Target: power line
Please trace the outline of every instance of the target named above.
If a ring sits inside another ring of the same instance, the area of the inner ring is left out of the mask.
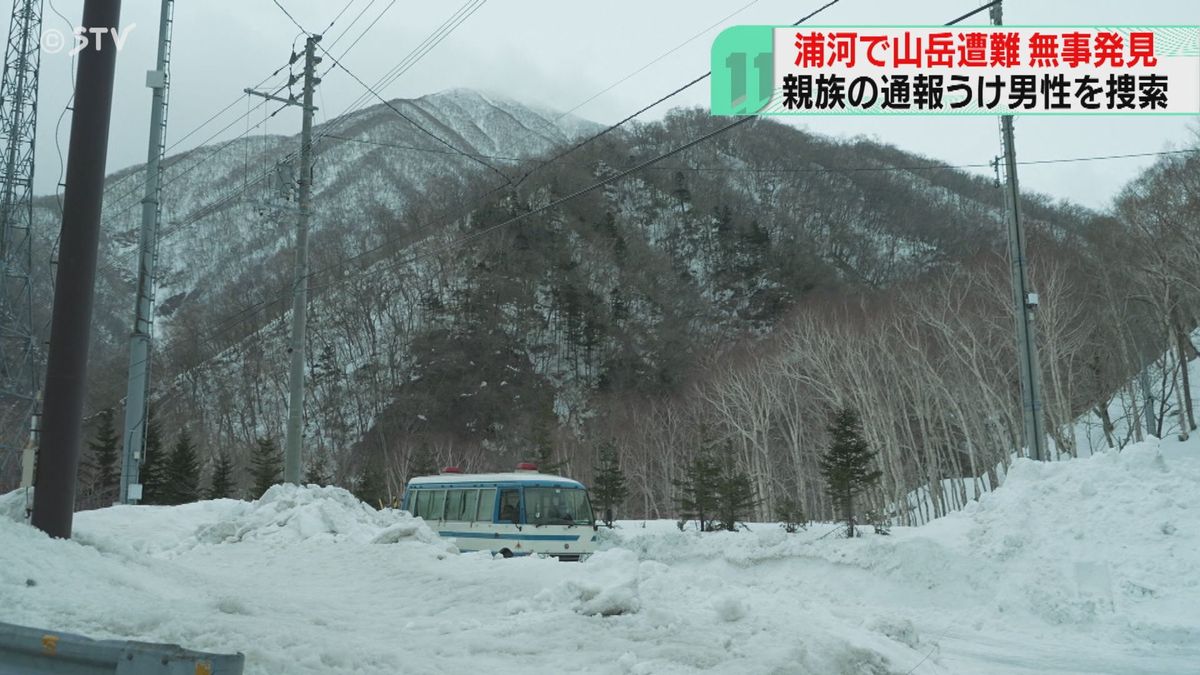
[[[661,156],[631,167],[537,209],[511,218],[481,231],[469,234],[425,251],[415,251],[407,257],[390,263],[383,269],[388,270],[409,265],[434,256],[524,219],[557,207],[566,202],[585,195],[623,178],[634,172],[645,169],[698,171],[709,170],[703,167],[658,167],[652,166]],[[209,336],[200,339],[213,346],[212,339],[234,324],[276,304],[283,305],[287,293],[252,303],[223,318],[211,328]],[[764,169],[763,172],[810,172],[897,171],[936,170],[990,167],[989,163],[951,165],[922,165],[891,167],[847,167],[793,170],[785,169]],[[1200,152],[1199,148],[1178,150],[1035,160],[1025,160],[1021,164],[1050,164],[1148,157]],[[205,207],[192,219],[176,224],[170,232],[175,232],[209,214],[213,210],[237,197],[245,188],[240,188]],[[385,246],[378,246],[366,252],[356,255],[312,273],[309,277],[319,277],[343,268],[349,263],[381,250]],[[352,275],[333,280],[323,284],[309,286],[314,291],[338,285],[368,270],[380,271],[368,265],[361,268]],[[727,130],[728,125],[666,153],[673,156]],[[726,168],[710,168],[714,171],[757,171],[754,169]],[[425,239],[410,245],[414,247],[429,241]],[[252,185],[264,178],[265,174],[250,183]]]
[[[334,17],[322,32],[323,35],[328,32],[345,13],[357,0],[348,0],[348,1],[341,10]]]
[[[476,208],[492,194],[511,185],[511,189],[515,189],[535,171],[545,167],[549,163],[557,160],[582,146],[615,129],[629,120],[691,86],[711,74],[711,72],[705,74],[702,78],[698,78],[671,93],[623,120],[605,129],[573,147],[567,151],[556,156],[525,173],[515,185],[501,172],[507,183],[485,193],[472,209]],[[695,144],[691,143],[663,155],[656,159],[620,173],[614,178],[605,179],[602,183],[607,184],[628,174],[662,159],[675,154]],[[332,268],[341,269],[349,263],[373,254],[385,247],[386,242],[343,260]],[[841,1],[839,0],[830,0],[830,1],[796,21],[793,25],[799,25]],[[733,128],[756,118],[752,116],[748,116],[735,121],[711,134],[704,137],[706,139]],[[593,185],[574,195],[570,198],[575,198],[591,192],[604,185]],[[533,214],[528,213],[505,222],[501,226],[506,225]],[[481,232],[485,233],[493,230],[496,226]],[[331,268],[327,268],[319,272],[323,273]],[[554,203],[561,204],[562,200]],[[980,9],[975,12],[984,11]]]
[[[544,169],[552,164],[620,127],[651,109],[687,90],[712,76],[710,70],[643,107],[619,121],[603,129],[599,132],[569,147],[523,175],[517,182],[518,187],[533,173]],[[823,5],[797,20],[791,26],[797,26],[839,3],[842,0],[830,0]],[[970,16],[983,10],[976,10],[965,16]]]
[[[236,97],[229,103],[165,148],[164,152],[168,153],[242,101],[244,94]],[[199,144],[201,146],[252,114],[263,105],[265,100],[253,109],[248,111]],[[290,61],[278,68],[251,88],[258,88],[276,76],[291,65]],[[136,175],[136,171],[134,171],[105,188],[106,192],[115,188]],[[120,200],[141,190],[139,185],[132,191],[126,192],[115,199]],[[277,94],[288,85],[283,85],[272,93]]]
[[[200,151],[208,143],[226,131],[249,117],[266,105],[265,99],[251,108],[202,141],[191,151],[172,164],[184,161],[193,153]],[[245,94],[243,94],[166,148],[163,152],[169,152],[224,113],[243,100]],[[122,184],[138,175],[137,170],[133,170],[105,188],[106,193],[115,189]],[[130,196],[140,194],[141,186],[135,185],[133,188],[111,198],[111,202],[119,202]],[[115,215],[107,215],[108,218],[118,217],[140,203],[140,197],[135,202],[122,208]],[[255,86],[260,86],[275,76],[290,64],[285,64]],[[243,137],[253,130],[261,126],[261,122],[249,128],[235,139]],[[277,94],[288,86],[285,84],[276,89],[272,94]],[[115,204],[107,209],[111,214],[113,209],[117,208]],[[204,157],[201,162],[207,161],[213,154]]]
[[[393,112],[408,122],[413,126],[449,149],[480,164],[505,179],[506,183],[511,183],[511,179],[503,172],[493,165],[485,161],[478,156],[463,151],[428,129],[412,117],[406,114],[390,101],[386,100],[381,94],[351,71],[336,57],[325,48],[318,45],[323,54],[332,60],[335,65],[346,73],[380,102]]]
[[[952,170],[975,168],[990,168],[994,165],[988,161],[982,163],[885,166],[835,167],[702,167],[647,167],[655,170],[735,173],[832,173]],[[1137,158],[1200,152],[1199,148],[1178,150],[1080,157],[1017,161],[1018,165],[1036,165]]]
[[[259,126],[263,123],[259,122],[261,123],[255,125],[251,127],[241,134],[233,139],[227,142],[216,150],[208,154],[204,159],[188,168],[188,170],[178,175],[172,177],[172,180],[168,181],[167,185],[178,180],[188,173],[196,168],[200,164],[201,164],[222,151],[236,141],[248,134],[248,132]],[[270,173],[269,171],[264,173],[264,174],[254,181],[248,184],[253,185],[265,178]],[[297,24],[299,28],[299,25],[291,15],[276,1],[276,5],[280,7],[288,16],[293,22]],[[378,18],[382,16],[383,12],[381,14],[364,30],[363,34],[371,28],[380,19]],[[456,148],[451,147],[451,151],[452,150],[454,154],[462,154],[468,156],[467,153],[464,153]],[[234,121],[231,125],[228,125],[223,129],[212,136],[210,138],[214,137],[222,132],[234,123],[241,120],[243,118],[238,118],[240,119]],[[292,152],[286,155],[282,161],[287,161],[296,154]],[[476,9],[482,5],[485,0],[471,0],[478,3],[475,8]],[[341,136],[341,140],[345,140],[353,142],[358,141],[361,139],[353,139],[342,137]],[[460,19],[458,23],[461,23],[461,21],[470,16],[470,13],[473,13],[473,9],[472,12],[468,13]],[[283,109],[282,107],[271,113],[272,117]],[[342,56],[344,56],[354,45],[352,44],[347,50],[343,51]],[[318,138],[323,138],[332,135],[328,133],[324,133]],[[263,105],[265,105],[265,100],[263,103],[255,107],[255,111],[256,110]],[[385,12],[394,2],[385,7],[383,11]],[[336,59],[335,60],[336,64],[344,69],[346,68],[339,63],[338,64]],[[234,195],[239,194],[245,190],[235,191]],[[218,202],[221,203],[225,203],[228,199],[223,199]],[[278,89],[273,93],[278,93],[282,88]],[[194,218],[192,221],[187,221],[188,223],[195,222]],[[444,28],[446,24],[444,22],[442,28]],[[369,4],[364,10],[370,7]],[[458,27],[456,23],[454,27]],[[321,51],[325,51],[324,47]],[[202,212],[206,209],[201,209]],[[360,33],[360,40],[362,36]],[[173,231],[178,231],[178,227],[177,229]],[[453,28],[449,29],[453,31]],[[510,159],[515,159],[513,158],[507,158]],[[377,96],[379,94],[374,94]],[[427,54],[427,49],[426,52]],[[418,59],[419,61],[419,56]],[[361,79],[360,82],[361,84]]]
[[[214,201],[197,208],[194,216],[189,219],[175,223],[161,232],[158,238],[160,244],[182,229],[195,223],[218,208],[227,204],[231,201],[267,179],[274,171],[273,167],[260,173],[254,179],[246,181],[238,188]],[[100,268],[100,274],[108,271],[127,258],[136,257],[136,252],[120,256],[110,261]],[[164,189],[170,183],[180,179],[184,174],[173,177],[170,181],[163,184]],[[238,139],[236,137],[213,153],[219,152]],[[209,158],[190,166],[189,171],[194,169]],[[124,211],[116,215],[122,215]]]
[[[212,115],[166,148],[168,152],[181,144],[196,133],[243,100],[245,93],[238,96],[226,106]],[[285,63],[268,76],[250,88],[255,89],[259,88],[268,81],[280,73],[291,65],[291,63]],[[283,85],[272,93],[277,94],[288,85]],[[242,117],[235,121],[241,121]]]
[[[368,85],[345,66],[340,60],[371,30],[393,4],[394,0],[380,12],[341,55],[335,57],[329,50],[348,32],[349,26],[330,47],[318,46],[333,63],[323,74],[327,74],[335,67],[341,68],[361,85],[366,91],[326,125],[343,124],[360,112],[361,106],[373,96],[398,115],[420,130],[445,146],[454,154],[459,154],[477,161],[481,155],[473,156],[455,147],[382,98],[377,90],[387,87],[419,61],[467,19],[485,4],[486,0],[469,0],[425,38],[397,64],[372,85]],[[299,23],[277,0],[273,0],[295,25],[303,30]],[[505,174],[485,162],[480,163],[504,177],[507,183],[511,182]],[[318,134],[317,141],[329,136],[329,131]],[[372,5],[368,5],[358,16],[362,14]]]
[[[186,133],[167,147],[164,152],[168,153],[242,101],[244,94],[242,94]],[[242,121],[264,106],[267,102],[263,101],[232,121],[220,130],[199,143],[198,148],[203,146],[225,131]],[[294,63],[294,58],[278,68],[251,88],[259,88]],[[106,192],[115,188],[136,175],[136,171],[132,171],[124,177],[105,188]],[[126,192],[114,199],[121,200],[141,190],[139,186],[130,191]],[[289,86],[285,84],[272,91],[273,96]],[[348,8],[348,4],[334,21]],[[351,0],[351,4],[356,0]]]
[[[301,32],[307,35],[309,33],[278,0],[272,0],[273,2]]]
[[[161,184],[163,190],[180,180],[226,150],[235,143],[244,138],[252,131],[260,127],[286,107],[286,105],[275,110],[262,120],[250,125],[241,133],[225,142],[194,162],[181,172],[175,173]],[[111,219],[118,218],[134,208],[140,205],[140,199],[126,206],[108,217]],[[249,115],[246,115],[231,123],[209,137],[209,141]],[[265,103],[254,106],[253,110],[258,110],[266,104]],[[194,152],[198,152],[207,146],[201,145]],[[128,192],[119,199],[132,193]]]
[[[501,228],[594,191],[639,170],[748,172],[783,173],[828,173],[845,172],[945,170],[990,167],[990,163],[897,166],[887,167],[842,167],[765,169],[720,167],[659,167],[651,165],[665,157],[660,156],[634,166],[534,211],[518,215],[504,222],[450,243],[442,248],[450,248],[487,234],[492,230]],[[1025,160],[1021,164],[1050,164],[1135,158],[1200,152],[1200,148],[1179,150],[1031,160]],[[216,209],[233,200],[248,188],[242,186],[216,201],[197,210],[197,214],[188,220],[177,223],[163,234],[164,238],[196,222]],[[258,309],[267,307],[280,300],[270,299],[249,305],[221,322],[213,332],[218,332],[231,323]],[[316,277],[343,268],[348,263],[361,259],[384,248],[385,244],[348,258],[339,263],[314,272],[311,276]],[[669,152],[668,156],[676,154],[725,131],[733,125],[729,125]],[[399,261],[398,266],[418,261],[429,254],[415,254],[409,258]],[[268,170],[249,183],[252,187],[270,174]],[[336,281],[318,286],[313,286],[314,290],[332,286]],[[746,116],[733,124],[754,119]]]
[[[356,14],[354,19],[345,27],[331,43],[331,47],[335,45],[349,33],[349,32],[368,11],[373,7],[377,0],[371,0]],[[322,34],[326,34],[333,24],[332,22]]]
[[[447,20],[442,23],[431,35],[426,37],[399,65],[407,64],[405,70],[425,55],[430,50],[478,9],[487,0],[470,0],[465,4]],[[266,171],[239,189],[209,205],[197,209],[197,216],[182,222],[163,232],[161,240],[165,240],[185,227],[194,223],[213,209],[223,205],[259,183],[270,175],[271,171]],[[208,154],[197,162],[193,164],[181,174],[176,175],[164,184],[164,188],[191,172],[229,147],[235,142],[263,124],[265,120],[247,128],[245,131]],[[205,143],[220,134],[233,125],[248,117],[266,104],[266,99],[249,111],[206,139]],[[111,217],[119,217],[138,204],[133,203]],[[121,259],[119,258],[105,265],[101,270],[103,272],[108,271]],[[354,114],[347,116],[345,110],[338,118],[332,122],[344,121]],[[281,161],[286,162],[295,157],[295,151],[286,154]],[[402,70],[394,75],[390,72],[385,77],[392,77],[392,81],[405,71]],[[278,69],[272,75],[262,81],[264,82],[280,72],[283,68],[287,67],[290,63]],[[363,34],[371,28],[379,19],[382,13],[364,30]],[[327,136],[329,131],[318,135],[318,141]],[[270,118],[281,111],[282,107],[271,113]],[[227,110],[238,102],[236,100],[222,111]],[[363,8],[365,12],[375,2],[374,1]],[[343,57],[354,45],[353,43],[348,49],[342,52]],[[274,95],[280,92],[286,85],[274,91]],[[455,148],[453,154],[465,154]],[[414,58],[413,57],[421,48],[425,50]],[[211,116],[210,121],[221,114]],[[360,96],[358,100],[364,100],[365,96]],[[382,10],[386,12],[390,5]]]
[[[377,16],[361,31],[359,35],[342,53],[340,58],[344,58],[382,18],[392,7],[396,4],[397,0],[391,0]],[[330,50],[346,35],[349,30],[350,26],[348,26],[346,31],[339,35],[330,45]],[[367,9],[374,4],[374,0],[363,10]],[[327,69],[324,74],[328,73],[330,69]],[[354,23],[356,23],[358,18],[357,16]],[[352,22],[351,26],[355,25]]]
[[[560,114],[555,118],[556,122],[564,118],[580,108],[651,67],[708,32],[719,26],[758,3],[761,0],[751,0],[751,1],[688,38],[682,42],[608,86]]]
[[[450,247],[468,242],[531,216],[561,205],[571,200],[588,194],[628,175],[651,166],[662,160],[680,153],[700,143],[708,140],[758,118],[752,115],[743,117],[655,157],[623,170],[546,205],[516,216],[497,224],[470,234],[450,243]],[[954,25],[988,9],[1001,0],[992,1],[944,25]],[[832,0],[792,24],[797,26],[840,1]],[[362,257],[366,254],[380,249],[380,246],[346,260],[330,268],[343,268],[346,263]],[[615,126],[601,132],[592,138],[612,130]],[[364,266],[358,273],[362,273],[368,268]],[[533,171],[524,174],[527,178]],[[343,281],[351,277],[342,277]],[[545,164],[536,168],[544,168]]]
[[[679,153],[699,143],[721,134],[757,118],[756,116],[746,116],[732,122],[716,130],[656,157],[629,168],[573,193],[548,205],[514,217],[499,224],[471,234],[458,243],[463,243],[540,212],[552,206],[556,206],[589,193],[612,182],[644,168],[651,166],[661,160]],[[988,9],[1000,0],[994,0],[953,20],[945,25],[953,25]],[[380,250],[382,245],[346,259],[337,265],[318,271],[322,273],[334,268],[342,268],[348,263]],[[831,0],[799,20],[792,25],[799,25],[841,1]],[[617,127],[619,123],[591,137],[595,138]],[[675,91],[681,91],[703,78],[699,78]],[[666,100],[667,96],[658,101]]]
[[[468,0],[463,5],[429,34],[394,66],[374,83],[374,88],[380,90],[385,89],[422,59],[480,8],[486,0]],[[326,125],[344,124],[363,112],[363,107],[371,98],[370,93],[363,93]],[[324,73],[325,75],[336,66],[331,65]],[[345,50],[338,60],[342,59],[349,50]],[[318,136],[318,142],[323,135]]]
[[[473,208],[477,208],[480,202],[481,203],[493,194],[500,190],[510,186],[514,189],[536,171],[544,167],[549,163],[554,162],[586,144],[605,134],[610,132],[630,120],[644,112],[686,89],[712,74],[710,72],[699,78],[693,80],[682,87],[667,95],[661,98],[618,123],[605,129],[564,152],[557,155],[549,160],[543,162],[533,169],[529,170],[514,186],[510,179],[504,174],[493,167],[488,166],[501,175],[506,180],[505,184],[499,186],[489,191],[483,195],[479,201]],[[798,25],[808,20],[836,4],[841,0],[830,0],[830,1],[811,12],[793,23],[793,25]],[[339,268],[343,267],[348,263],[372,254],[382,249],[387,244],[385,243],[362,252],[343,261],[336,266]],[[725,127],[726,130],[734,127],[744,122],[754,119],[753,117],[745,117]],[[392,78],[392,81],[405,71],[402,70]],[[377,93],[373,92],[378,99],[382,100]],[[388,105],[394,110],[396,109],[389,104]],[[353,77],[353,73],[348,72]],[[358,81],[362,84],[361,80]]]
[[[1024,165],[1051,164],[1087,161],[1121,159],[1189,153],[1200,152],[1200,149],[1182,149],[1182,150],[1136,153],[1070,158],[1018,161],[1017,164]]]

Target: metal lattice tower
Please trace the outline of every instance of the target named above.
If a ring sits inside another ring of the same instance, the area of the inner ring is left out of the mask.
[[[14,476],[18,473],[20,452],[30,440],[31,419],[35,408],[40,377],[35,358],[32,313],[32,207],[38,86],[43,0],[14,0],[0,88],[0,190],[0,261],[2,272],[0,294],[0,493],[15,485]]]

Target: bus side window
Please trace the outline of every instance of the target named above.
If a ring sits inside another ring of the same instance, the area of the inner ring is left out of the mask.
[[[417,490],[415,493],[414,505],[412,511],[414,516],[424,517],[429,512],[430,499],[431,493],[427,490]]]
[[[496,520],[496,488],[481,489],[479,500],[476,520],[482,522],[490,523]]]
[[[445,512],[445,520],[456,521],[461,520],[462,501],[464,490],[458,489],[452,489],[447,492],[447,498]]]
[[[478,507],[479,490],[472,489],[464,491],[464,498],[460,520],[465,521],[471,521],[475,519],[476,514]]]
[[[428,520],[440,520],[444,519],[446,496],[446,490],[433,490],[431,497],[431,502],[428,515],[424,517]]]
[[[516,523],[520,522],[520,491],[517,489],[507,489],[500,492],[500,509],[498,521],[503,522]]]
[[[471,489],[466,489],[461,491],[461,495],[458,512],[458,520],[463,521],[471,521],[474,516],[476,504],[473,498],[477,493],[477,490]]]

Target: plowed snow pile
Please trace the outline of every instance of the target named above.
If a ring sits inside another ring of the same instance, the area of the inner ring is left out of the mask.
[[[627,522],[605,536],[606,549],[581,565],[534,559],[494,560],[486,554],[458,554],[419,520],[397,511],[373,511],[339,488],[275,487],[258,502],[220,500],[178,507],[115,507],[77,515],[73,541],[53,541],[21,522],[23,495],[0,496],[0,620],[108,637],[180,643],[199,650],[245,652],[248,673],[799,673],[827,674],[1044,673],[1196,673],[1200,657],[1200,447],[1157,442],[1087,459],[1051,464],[1015,463],[1004,486],[965,511],[925,526],[849,541],[826,536],[828,525],[790,536],[774,525],[757,525],[752,532],[698,535],[665,522]]]
[[[643,530],[629,522],[615,540],[643,557],[686,567],[703,560],[707,569],[722,565],[756,579],[854,612],[876,612],[883,626],[916,624],[920,638],[938,644],[929,658],[950,665],[952,672],[1200,673],[1200,519],[1200,445],[1154,441],[1084,459],[1046,464],[1019,459],[1011,468],[1003,486],[962,511],[919,528],[894,528],[892,536],[869,536],[853,541],[825,537],[827,526],[794,536],[763,524],[752,533],[718,533],[703,536],[654,523]],[[976,672],[972,660],[981,656],[992,665]]]

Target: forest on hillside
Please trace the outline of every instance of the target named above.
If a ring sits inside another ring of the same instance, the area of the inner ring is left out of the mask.
[[[506,168],[517,186],[499,186],[487,171],[442,175],[401,209],[374,208],[354,227],[376,233],[369,257],[358,239],[337,237],[338,220],[324,222],[311,289],[305,452],[343,486],[370,484],[385,497],[397,496],[417,468],[451,464],[484,471],[535,458],[587,483],[600,446],[614,443],[631,488],[622,516],[672,516],[681,469],[700,451],[728,454],[753,480],[759,518],[773,517],[781,503],[796,501],[815,518],[833,514],[817,465],[832,410],[854,408],[883,473],[871,501],[900,523],[919,522],[954,509],[991,485],[1018,447],[1020,430],[1009,277],[1000,191],[988,180],[868,140],[835,141],[762,119],[558,207],[540,210],[557,199],[720,126],[700,110],[677,110],[663,119],[584,145],[542,171],[547,155]],[[1196,354],[1189,336],[1199,314],[1200,157],[1180,152],[1164,156],[1100,214],[1030,194],[1023,203],[1033,284],[1042,299],[1037,318],[1047,423],[1057,454],[1078,453],[1071,422],[1088,410],[1107,417],[1114,400],[1136,419],[1147,392],[1132,385],[1133,375],[1156,361],[1161,375],[1150,389],[1156,431],[1185,435],[1195,428],[1183,363]],[[191,431],[205,478],[227,456],[242,490],[259,440],[280,438],[286,407],[286,304],[239,316],[239,283],[173,311],[157,361],[156,415],[169,442],[185,427]],[[1105,443],[1115,447],[1137,439],[1141,426],[1107,421]],[[260,272],[282,288],[287,255],[278,255]],[[354,171],[341,170],[338,181],[354,185]],[[930,487],[918,501],[905,497],[920,486]]]
[[[520,225],[476,249],[469,276],[476,279],[459,303],[430,346],[439,356],[415,359],[445,391],[471,391],[487,368],[487,353],[523,356],[524,331],[495,330],[513,317],[504,307],[536,307],[533,297],[504,285],[539,260],[557,257],[566,282],[546,282],[572,298],[581,286],[591,292],[590,300],[551,304],[563,313],[533,326],[557,327],[554,369],[588,379],[589,407],[526,455],[549,455],[586,479],[599,444],[612,439],[635,486],[627,514],[669,518],[676,508],[675,487],[694,455],[706,449],[730,453],[755,482],[759,518],[770,518],[783,501],[797,498],[812,515],[833,513],[816,463],[828,444],[826,429],[831,411],[844,406],[858,410],[884,476],[872,501],[892,507],[896,522],[920,522],[945,513],[992,486],[1021,443],[1009,264],[1002,245],[1001,209],[984,210],[989,186],[959,175],[939,180],[918,173],[919,199],[903,193],[904,185],[816,171],[808,180],[766,172],[732,172],[756,208],[731,208],[730,178],[679,171],[661,179],[655,191],[676,200],[675,221],[646,218],[650,242],[671,255],[655,273],[658,287],[695,278],[717,303],[669,307],[651,335],[626,334],[628,295],[651,316],[664,300],[629,292],[647,285],[607,277],[594,252],[625,247],[619,259],[637,275],[653,267],[630,254],[622,237],[604,238],[613,217],[602,200],[541,224]],[[1141,440],[1146,396],[1150,397],[1155,435],[1187,435],[1196,428],[1185,363],[1197,355],[1189,334],[1196,325],[1200,218],[1200,157],[1184,153],[1166,156],[1119,194],[1110,213],[1096,214],[1034,202],[1023,210],[1033,228],[1029,244],[1033,284],[1041,299],[1037,321],[1046,420],[1056,456],[1079,453],[1071,427],[1081,414],[1097,413],[1108,448]],[[490,464],[489,447],[449,435],[426,436],[421,425],[367,437],[367,449],[387,456],[390,444],[432,444],[446,463]],[[839,179],[883,204],[883,213],[836,217],[825,209],[846,208],[834,188],[813,182]],[[947,184],[974,197],[980,221],[956,221],[930,208]],[[1158,375],[1148,390],[1134,386],[1133,376],[1150,365]],[[425,406],[400,396],[390,420]],[[573,237],[589,237],[588,257],[570,255]],[[646,193],[640,186],[610,196],[616,203]],[[500,341],[491,350],[471,343],[482,332]],[[805,214],[794,207],[815,192],[822,195]],[[1125,418],[1120,434],[1110,411],[1115,401]],[[930,488],[917,502],[905,497],[920,485]],[[854,150],[829,162],[864,161]],[[507,413],[514,401],[484,399]],[[687,294],[672,288],[669,303],[682,303]],[[406,472],[396,457],[397,487]],[[469,307],[496,314],[473,318]],[[895,253],[908,246],[926,255]],[[695,167],[713,158],[693,157]]]

